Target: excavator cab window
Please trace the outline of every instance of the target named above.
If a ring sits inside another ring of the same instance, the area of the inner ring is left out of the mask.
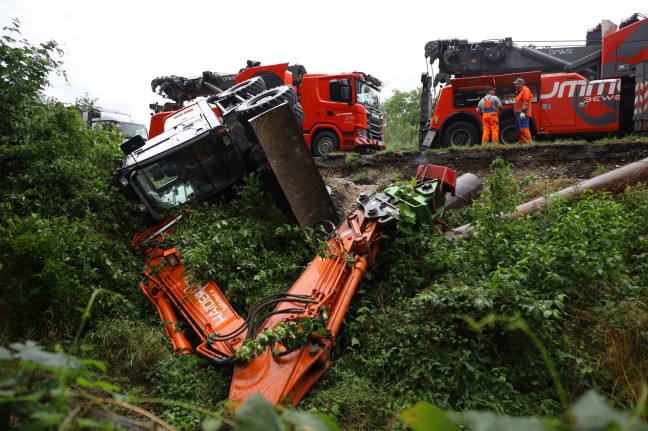
[[[220,138],[210,137],[199,141],[178,151],[174,152],[162,159],[158,159],[135,170],[132,177],[134,183],[139,190],[141,198],[145,200],[146,206],[152,209],[154,213],[161,216],[169,209],[186,203],[190,201],[198,201],[206,199],[236,182],[239,178],[231,161],[227,160],[228,152],[223,150],[224,145],[219,145]]]

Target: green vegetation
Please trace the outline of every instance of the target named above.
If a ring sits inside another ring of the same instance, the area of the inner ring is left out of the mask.
[[[366,171],[359,171],[353,175],[352,180],[355,184],[364,184],[367,180],[368,175]]]
[[[421,95],[421,89],[420,88],[405,92],[397,90],[393,90],[393,94],[383,103],[382,109],[384,114],[385,128],[385,140],[390,150],[402,150],[413,149],[418,150],[419,128],[419,107]]]
[[[41,95],[49,73],[61,70],[55,42],[38,45],[4,36],[0,41],[0,108],[3,118],[0,136],[0,163],[5,174],[0,181],[0,314],[0,398],[0,429],[115,429],[115,421],[138,420],[184,430],[216,430],[222,423],[240,430],[336,429],[331,420],[345,429],[363,430],[386,429],[455,429],[457,421],[472,429],[645,429],[648,357],[648,187],[637,186],[616,197],[603,193],[589,194],[577,202],[562,200],[532,216],[514,220],[499,217],[516,206],[523,192],[536,195],[551,191],[512,178],[511,167],[498,159],[481,198],[466,210],[447,214],[450,226],[473,222],[472,239],[439,237],[432,229],[417,229],[404,223],[388,237],[374,266],[360,284],[333,353],[333,365],[302,402],[300,411],[274,408],[257,397],[241,408],[237,419],[224,416],[232,368],[217,368],[201,357],[172,353],[156,311],[138,290],[143,262],[129,249],[132,235],[146,226],[135,207],[109,186],[113,170],[119,165],[119,137],[85,127],[74,110]],[[193,278],[214,278],[242,315],[251,303],[292,283],[315,255],[305,235],[261,192],[258,182],[251,178],[231,199],[194,208],[168,240],[179,248]],[[18,34],[17,22],[8,30]]]

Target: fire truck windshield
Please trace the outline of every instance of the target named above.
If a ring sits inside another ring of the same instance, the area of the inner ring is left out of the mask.
[[[140,196],[155,213],[162,214],[167,210],[192,200],[202,200],[233,183],[236,179],[218,152],[213,150],[213,145],[209,145],[209,141],[201,141],[180,151],[175,152],[163,159],[137,169],[133,175],[134,183],[140,192]]]
[[[143,124],[131,123],[122,122],[117,125],[125,139],[129,139],[137,135],[139,135],[146,139],[148,138],[148,133],[146,128]]]
[[[360,79],[356,79],[356,89],[357,101],[362,104],[368,106],[378,109],[380,108],[380,103],[379,90],[371,86],[366,82]]]

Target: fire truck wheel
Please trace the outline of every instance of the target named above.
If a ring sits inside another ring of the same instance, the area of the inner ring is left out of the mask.
[[[258,77],[254,77],[233,86],[221,93],[213,97],[210,101],[218,102],[227,108],[240,103],[239,98],[246,99],[259,94],[266,90],[266,85],[262,78]]]
[[[500,134],[500,141],[504,144],[510,145],[511,144],[517,144],[519,141],[519,137],[515,118],[508,118],[501,121]]]
[[[334,132],[328,131],[322,131],[317,134],[314,138],[312,142],[312,152],[315,157],[319,157],[323,156],[328,153],[334,152],[339,150],[339,140],[337,136]]]
[[[294,90],[291,86],[284,85],[267,90],[249,99],[242,103],[237,107],[237,111],[239,119],[245,122],[250,119],[279,105],[286,102],[293,108],[297,101],[297,96]]]
[[[448,127],[444,134],[443,141],[445,146],[469,146],[478,144],[478,132],[474,125],[467,122],[456,122]]]

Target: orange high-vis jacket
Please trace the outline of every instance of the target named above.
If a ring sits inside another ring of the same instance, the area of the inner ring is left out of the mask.
[[[531,109],[532,94],[530,90],[527,86],[523,86],[520,90],[515,99],[514,106],[514,110],[517,114],[517,112],[524,111],[527,116],[532,116],[532,107]]]

